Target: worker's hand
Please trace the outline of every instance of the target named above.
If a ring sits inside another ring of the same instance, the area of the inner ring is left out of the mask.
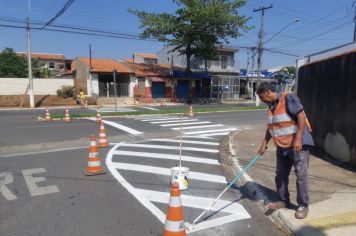
[[[267,148],[266,144],[267,143],[263,142],[258,150],[258,154],[261,156],[264,154]]]
[[[298,153],[299,152],[303,149],[302,148],[301,139],[299,138],[295,138],[293,146],[294,152]]]

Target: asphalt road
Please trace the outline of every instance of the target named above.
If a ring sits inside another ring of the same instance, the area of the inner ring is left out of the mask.
[[[178,165],[179,151],[179,116],[143,116],[105,119],[108,138],[112,144],[109,148],[100,150],[101,163],[107,171],[106,174],[87,177],[82,173],[87,165],[88,152],[87,147],[89,135],[98,133],[98,125],[92,120],[76,120],[69,124],[57,121],[47,123],[38,121],[36,117],[42,114],[43,110],[29,111],[0,111],[0,182],[0,235],[89,235],[161,235],[163,229],[169,194],[170,168]],[[227,185],[217,160],[219,142],[229,131],[247,128],[249,124],[265,121],[265,111],[249,111],[247,112],[209,113],[198,115],[191,119],[185,117],[183,124],[182,165],[189,168],[189,189],[181,192],[185,221],[191,223]],[[246,199],[238,190],[227,192],[212,211],[188,234],[193,235],[284,235],[258,208],[256,204]]]

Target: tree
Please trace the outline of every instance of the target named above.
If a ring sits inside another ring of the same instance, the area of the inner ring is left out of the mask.
[[[19,78],[26,78],[28,77],[28,73],[27,58],[24,56],[20,56],[16,54],[12,48],[5,48],[0,54],[0,77]],[[41,77],[46,77],[47,73],[45,68],[44,70],[41,65],[39,59],[31,59],[33,75],[35,77],[43,78]]]
[[[294,79],[296,74],[296,67],[294,66],[286,66],[281,69],[284,70],[286,72],[287,72],[289,79]]]
[[[5,48],[0,54],[0,77],[8,77],[12,78],[13,77],[18,78],[22,78],[27,77],[26,68],[26,61],[24,58],[17,56],[13,49],[11,48]]]
[[[168,13],[153,13],[131,9],[127,10],[138,17],[141,24],[140,28],[144,31],[139,35],[143,38],[154,38],[173,47],[173,51],[177,51],[181,54],[185,54],[187,59],[186,69],[189,77],[191,76],[190,65],[190,60],[193,55],[201,58],[208,59],[215,57],[217,47],[229,42],[229,39],[240,37],[240,30],[246,31],[250,29],[246,24],[249,18],[239,15],[237,10],[247,2],[244,0],[172,0],[179,6],[174,14]]]

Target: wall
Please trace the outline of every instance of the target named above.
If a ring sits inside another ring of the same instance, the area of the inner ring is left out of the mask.
[[[63,85],[64,87],[69,85],[73,87],[74,83],[73,79],[44,79],[37,78],[33,79],[34,87],[34,95],[57,95],[57,89],[61,89]],[[29,83],[28,78],[0,78],[0,95],[19,95],[24,93]]]
[[[303,104],[309,119],[313,128],[313,136],[317,146],[322,148],[332,156],[341,161],[346,162],[356,163],[356,91],[356,52],[351,52],[345,54],[322,60],[302,66],[298,72],[298,94]]]

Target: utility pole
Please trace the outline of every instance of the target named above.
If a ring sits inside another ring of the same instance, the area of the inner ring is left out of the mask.
[[[249,50],[251,49],[247,48],[247,64],[246,75],[246,79],[245,94],[246,98],[248,97],[249,85],[249,65],[250,59]]]
[[[89,57],[90,71],[92,68],[92,53],[91,44],[89,44]]]
[[[117,112],[117,95],[116,80],[116,70],[114,70],[113,73],[114,85],[114,89],[115,103],[115,112]]]
[[[26,19],[27,43],[27,47],[28,60],[28,68],[29,86],[29,93],[30,103],[30,107],[33,108],[35,107],[34,100],[33,83],[32,65],[31,60],[31,53],[30,36],[29,18],[28,16]]]
[[[258,60],[257,58],[258,68],[258,74],[256,90],[259,87],[261,79],[262,58],[263,48],[263,41],[264,33],[263,29],[264,25],[264,18],[265,10],[271,9],[273,7],[272,4],[270,6],[264,7],[259,7],[258,9],[254,9],[253,12],[257,12],[260,11],[261,13],[261,26],[259,34],[258,54]],[[259,106],[260,104],[260,100],[258,96],[256,94],[256,106]]]
[[[353,41],[356,42],[356,1],[354,1],[352,5],[352,7],[354,10],[354,19],[353,19],[355,23],[354,30],[354,34]]]

